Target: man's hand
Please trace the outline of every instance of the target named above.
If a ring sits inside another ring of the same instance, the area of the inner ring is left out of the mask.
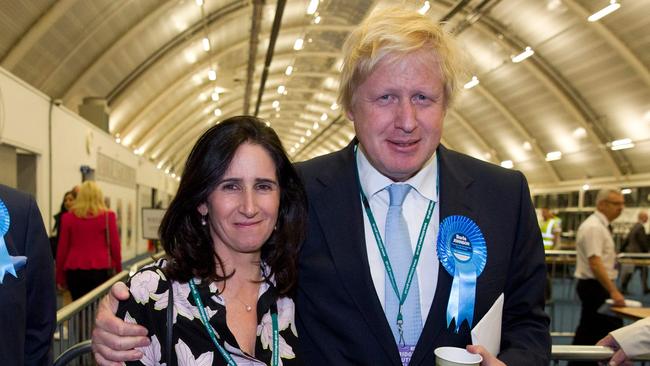
[[[616,289],[610,293],[610,297],[612,298],[613,302],[612,306],[617,306],[622,307],[626,306],[625,303],[625,299],[621,292]]]
[[[610,366],[616,366],[621,365],[630,366],[633,364],[628,358],[624,351],[620,347],[616,340],[610,335],[608,335],[602,339],[595,345],[608,347],[612,349],[614,353],[610,360],[608,364]]]
[[[99,306],[92,335],[92,347],[97,363],[101,366],[120,366],[125,361],[130,361],[139,360],[143,355],[141,351],[135,349],[135,347],[141,347],[149,345],[150,341],[147,335],[147,329],[139,325],[127,323],[115,316],[118,306],[120,300],[125,300],[129,298],[129,291],[125,284],[121,282],[117,282],[113,286],[110,293],[102,299]]]
[[[479,345],[469,345],[465,348],[471,353],[482,355],[483,361],[481,362],[481,366],[506,366],[506,364],[499,360],[494,356],[487,351],[483,346]]]

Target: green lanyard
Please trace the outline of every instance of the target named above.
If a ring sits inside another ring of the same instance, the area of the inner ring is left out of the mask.
[[[201,320],[209,335],[213,343],[226,362],[228,366],[236,366],[236,363],[230,354],[222,345],[218,343],[214,329],[210,324],[202,302],[193,279],[189,281],[190,288],[201,318]],[[279,356],[280,352],[279,347],[279,331],[277,313],[272,311],[271,313],[273,332],[272,366],[277,366],[279,363]]]
[[[430,220],[435,207],[435,201],[430,201],[420,230],[416,247],[403,289],[401,295],[398,288],[395,277],[387,252],[370,206],[368,200],[363,191],[357,168],[357,179],[359,186],[360,194],[365,211],[367,215],[379,250],[385,267],[386,272],[396,296],[399,300],[399,308],[396,322],[398,326],[398,330],[400,335],[400,342],[404,343],[402,325],[403,323],[402,306],[405,302],[408,295],[417,266]],[[355,156],[357,149],[355,145]],[[438,187],[438,181],[435,186]]]

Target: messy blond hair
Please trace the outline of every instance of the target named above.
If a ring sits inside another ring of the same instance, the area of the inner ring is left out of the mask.
[[[107,207],[105,206],[102,191],[94,181],[87,181],[82,183],[80,187],[75,201],[71,209],[72,213],[79,218],[92,217],[96,216],[102,212],[107,211]]]
[[[393,57],[398,60],[401,56],[421,51],[430,52],[437,61],[443,78],[445,99],[445,108],[449,107],[457,90],[458,80],[463,69],[462,56],[451,35],[446,32],[428,16],[420,14],[413,9],[406,9],[402,7],[389,7],[374,11],[350,34],[343,47],[344,58],[342,67],[338,101],[345,111],[349,111],[354,101],[354,95],[356,88],[366,80],[380,62],[388,57]]]

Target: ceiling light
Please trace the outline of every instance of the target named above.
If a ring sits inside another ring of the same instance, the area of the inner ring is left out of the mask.
[[[214,110],[214,115],[218,117],[222,115],[222,113],[221,109],[218,108]]]
[[[312,131],[309,129],[308,129],[305,134],[308,138],[309,137],[312,135]]]
[[[204,5],[204,1],[202,0],[195,0],[197,6],[202,6]]]
[[[319,24],[321,20],[321,17],[320,16],[316,16],[314,19],[314,23],[317,24]]]
[[[180,176],[175,179],[179,182],[180,182],[181,178],[180,180]]]
[[[328,117],[329,116],[325,113],[323,113],[320,118],[321,121],[326,121]]]
[[[305,142],[305,138],[303,137],[301,137],[299,141],[300,141],[301,144]]]
[[[514,165],[512,160],[505,160],[500,163],[501,167],[509,169],[512,169]]]
[[[192,76],[192,81],[193,79],[194,83],[198,85],[202,83],[203,80],[201,75],[199,74],[194,74],[196,75]]]
[[[578,139],[580,139],[586,137],[586,130],[582,127],[577,127],[573,132],[573,136]]]
[[[208,72],[208,79],[212,81],[216,80],[217,74],[216,76],[216,71],[214,69],[210,69]]]
[[[275,100],[272,103],[272,107],[274,108],[278,108],[279,106],[279,101]]]
[[[269,127],[271,126],[271,123],[267,121],[266,123],[265,121],[266,126]]]
[[[168,167],[165,171],[165,174],[169,174],[170,170]]]
[[[470,89],[478,85],[479,84],[479,80],[476,76],[472,76],[471,80],[464,85],[465,90],[466,89]]]
[[[613,141],[610,143],[611,150],[620,150],[632,148],[635,146],[631,139],[627,138],[623,138],[625,139],[621,139]]]
[[[430,4],[429,1],[425,1],[423,5],[417,12],[423,15],[427,13],[430,8]]]
[[[176,174],[174,173],[172,173],[171,176],[172,178],[176,178]]]
[[[293,153],[291,154],[295,153],[296,150],[293,146],[290,150],[290,153]]]
[[[211,95],[211,99],[214,101],[218,101],[219,99],[219,94],[217,92],[213,92]]]
[[[286,69],[285,74],[286,75],[288,76],[292,74],[293,70],[293,66],[289,65]]]
[[[297,51],[302,49],[303,47],[304,40],[301,38],[297,38],[295,42],[293,48]]]
[[[511,56],[511,59],[513,63],[518,63],[526,59],[534,54],[534,52],[531,47],[527,46],[523,52],[515,56]]]
[[[197,59],[194,53],[187,51],[189,52],[185,52],[185,58],[187,62],[191,64],[195,63]]]
[[[307,14],[312,15],[317,11],[319,3],[319,0],[310,0],[307,10]]]
[[[582,190],[586,191],[590,189],[590,185],[586,183],[582,186]]]
[[[487,161],[491,160],[492,156],[493,155],[489,152],[487,152],[483,154],[484,159]]]
[[[629,188],[624,188],[626,189],[621,189],[621,194],[625,195],[630,194],[631,194],[632,190]]]
[[[593,22],[597,21],[615,11],[619,9],[621,5],[619,2],[618,4],[616,0],[611,0],[609,5],[608,5],[595,13],[594,13],[587,18],[588,21]]]
[[[319,127],[320,127],[318,122],[314,122],[313,126],[311,127],[315,130],[319,129]]]
[[[162,160],[161,163],[160,161],[157,165],[157,169],[161,170],[160,169],[162,168],[163,164]]]
[[[522,146],[524,150],[529,151],[533,150],[532,149],[532,146],[530,142],[526,141],[525,141]]]
[[[294,146],[295,150],[296,149],[301,145],[299,143],[295,143]]]
[[[561,151],[553,151],[546,154],[546,161],[553,161],[560,160],[562,156],[562,155]]]
[[[279,94],[283,94],[286,90],[285,86],[284,85],[280,85],[277,89],[277,91]]]
[[[118,142],[118,144],[121,143],[121,138],[117,137],[115,140],[117,144]]]
[[[210,51],[210,42],[208,38],[206,37],[202,39],[202,44],[203,50],[207,52]]]
[[[339,105],[335,102],[329,107],[333,110],[335,110],[339,108]]]

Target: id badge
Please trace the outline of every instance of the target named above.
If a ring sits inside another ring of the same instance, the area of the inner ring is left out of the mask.
[[[398,349],[402,363],[402,365],[408,365],[411,359],[415,349],[415,346],[412,346],[407,345],[403,346],[398,346]]]

